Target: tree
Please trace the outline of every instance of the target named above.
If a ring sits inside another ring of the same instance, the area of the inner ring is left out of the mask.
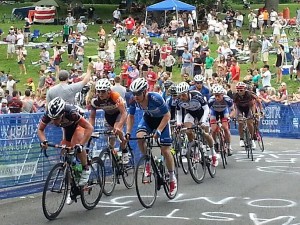
[[[271,10],[272,9],[273,9],[278,12],[278,10],[279,0],[265,0],[265,5],[269,13]]]

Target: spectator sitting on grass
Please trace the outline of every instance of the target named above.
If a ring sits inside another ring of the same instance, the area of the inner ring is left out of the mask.
[[[287,101],[288,95],[287,90],[286,83],[282,82],[284,83],[281,83],[280,87],[279,85],[277,96],[274,97],[273,95],[272,99],[273,101],[281,103],[285,103]]]
[[[296,93],[293,93],[293,98],[292,99],[293,103],[300,102],[300,88],[299,86]]]
[[[27,83],[23,85],[27,86],[27,89],[32,90],[30,91],[35,92],[36,88],[35,90],[35,85],[32,78],[28,78],[27,81]]]

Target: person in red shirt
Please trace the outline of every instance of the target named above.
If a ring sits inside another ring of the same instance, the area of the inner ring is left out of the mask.
[[[12,98],[8,103],[8,107],[10,111],[10,113],[21,113],[22,107],[23,107],[23,103],[20,99],[20,96],[19,91],[16,90],[12,92]]]
[[[157,79],[157,75],[153,70],[152,71],[153,67],[151,64],[148,68],[147,76],[146,76],[148,84],[148,91],[151,92],[152,92],[156,83]]]
[[[232,59],[231,62],[230,73],[231,71],[231,79],[232,83],[231,85],[231,89],[233,93],[236,93],[236,84],[239,82],[240,78],[240,68],[237,63],[237,60],[236,59]]]
[[[135,22],[133,18],[132,18],[130,14],[126,20],[125,19],[126,30],[126,34],[128,35],[132,35],[134,27],[135,27]]]
[[[164,45],[162,47],[160,52],[161,56],[160,57],[161,61],[161,65],[164,67],[165,66],[164,64],[165,58],[166,60],[168,53],[167,55],[167,51],[168,51],[172,52],[172,48],[168,42],[167,40]]]

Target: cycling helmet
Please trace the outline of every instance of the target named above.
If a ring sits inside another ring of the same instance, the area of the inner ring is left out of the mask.
[[[166,80],[163,84],[165,89],[168,89],[172,84],[173,86],[173,82],[170,80]]]
[[[147,87],[147,82],[145,78],[138,78],[136,79],[131,83],[130,87],[130,91],[135,92],[139,92],[144,91]]]
[[[245,90],[247,86],[244,82],[238,82],[236,85],[236,89],[239,90]]]
[[[104,79],[99,79],[96,83],[95,87],[96,91],[100,91],[103,90],[107,91],[110,90],[111,86],[111,82],[106,78],[102,78]]]
[[[64,109],[66,104],[64,100],[62,99],[63,98],[57,97],[55,98],[49,102],[48,107],[48,116],[53,119],[59,117],[62,113]]]
[[[205,79],[204,76],[200,75],[195,75],[194,80],[196,82],[204,82]]]
[[[190,85],[186,82],[182,82],[178,84],[177,87],[177,93],[179,94],[183,93],[188,92],[188,91],[190,87]]]
[[[176,84],[173,84],[169,87],[170,95],[177,95],[177,85]]]
[[[224,94],[224,89],[221,85],[217,85],[213,87],[212,90],[212,94]]]

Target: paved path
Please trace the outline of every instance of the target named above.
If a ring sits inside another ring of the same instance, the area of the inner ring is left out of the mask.
[[[262,153],[256,149],[254,162],[250,161],[240,147],[234,145],[236,150],[234,155],[229,158],[229,165],[225,170],[219,166],[216,177],[212,179],[208,174],[202,184],[196,184],[189,175],[185,175],[180,171],[179,193],[175,200],[169,201],[162,190],[158,192],[159,196],[152,209],[143,209],[136,196],[135,189],[127,190],[123,184],[118,185],[112,197],[103,196],[100,203],[94,210],[86,211],[80,203],[65,207],[57,219],[50,223],[59,225],[80,224],[98,225],[103,224],[137,224],[141,225],[148,224],[164,225],[169,224],[175,225],[192,224],[211,225],[215,224],[246,225],[261,225],[265,224],[276,225],[292,225],[300,224],[300,149],[299,140],[290,140],[266,138],[266,151]],[[41,195],[39,195],[0,201],[0,225],[36,225],[49,224],[43,214],[41,206]]]

